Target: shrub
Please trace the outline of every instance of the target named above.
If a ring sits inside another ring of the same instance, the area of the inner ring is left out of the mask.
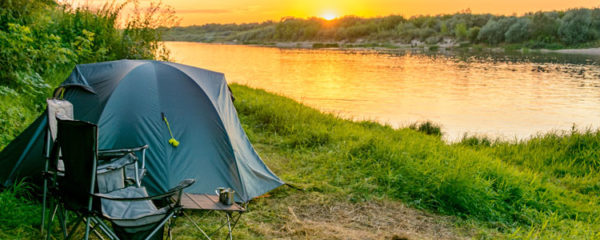
[[[409,128],[426,134],[429,135],[437,136],[441,136],[442,135],[441,128],[440,126],[436,124],[429,121],[424,121],[426,122],[417,122],[410,125],[409,124]]]

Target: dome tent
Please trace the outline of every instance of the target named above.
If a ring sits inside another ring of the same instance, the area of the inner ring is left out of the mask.
[[[264,164],[251,145],[242,128],[232,101],[232,97],[223,74],[176,63],[146,60],[121,60],[98,63],[77,65],[68,78],[54,92],[73,104],[75,119],[91,122],[99,125],[99,149],[124,148],[149,144],[149,148],[146,154],[146,166],[148,173],[143,182],[150,192],[157,193],[163,192],[174,186],[181,180],[188,178],[196,178],[196,183],[185,191],[193,193],[213,193],[217,187],[230,187],[235,190],[238,200],[246,202],[283,184],[281,180]],[[42,153],[43,141],[47,118],[45,112],[0,153],[0,182],[5,186],[11,185],[15,180],[29,176],[35,178],[39,176],[44,164]],[[176,147],[170,144],[171,134],[180,144]],[[170,127],[170,131],[163,116],[167,117]]]

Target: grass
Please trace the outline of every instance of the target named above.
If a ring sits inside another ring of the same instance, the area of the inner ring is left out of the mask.
[[[356,203],[383,200],[399,200],[413,207],[424,209],[446,215],[454,215],[467,222],[474,221],[487,234],[509,238],[550,238],[589,239],[597,236],[598,199],[596,165],[600,140],[598,131],[572,132],[561,134],[551,133],[516,143],[502,142],[493,142],[488,139],[466,138],[462,143],[449,145],[438,138],[438,133],[427,135],[409,128],[395,130],[390,127],[370,122],[351,122],[308,108],[288,99],[240,86],[233,86],[233,90],[239,100],[235,103],[252,143],[269,146],[266,155],[275,152],[277,161],[267,161],[283,178],[317,192],[343,195],[346,201]],[[435,132],[436,128],[428,122],[412,127],[425,132]]]
[[[235,103],[243,126],[252,142],[269,167],[285,180],[306,189],[304,192],[285,187],[278,188],[268,196],[254,200],[235,233],[236,237],[246,239],[275,238],[346,238],[356,239],[371,238],[454,238],[458,237],[524,239],[592,239],[600,237],[598,228],[600,179],[598,175],[600,142],[600,131],[574,131],[541,135],[528,140],[512,143],[466,136],[462,142],[449,145],[439,138],[440,128],[430,123],[419,123],[410,128],[395,129],[372,122],[354,122],[323,113],[286,98],[262,91],[234,84],[232,90],[237,99]],[[0,237],[13,238],[33,235],[22,235],[36,228],[35,213],[39,212],[39,204],[20,194],[18,189],[1,192],[0,209],[15,208],[23,211],[2,211],[1,219],[11,219],[12,225],[0,224]],[[180,219],[174,233],[184,239],[201,237],[189,222]],[[216,229],[218,216],[209,214],[207,218],[200,220],[198,215],[192,216],[209,229]],[[402,224],[402,218],[428,219],[427,227]],[[371,212],[387,218],[382,223]],[[386,223],[397,224],[391,228]],[[344,216],[345,211],[354,213]]]
[[[17,182],[14,186],[4,190],[0,194],[0,239],[32,239],[38,236],[31,234],[37,231],[33,226],[39,226],[39,204],[32,200],[31,191],[32,190],[30,185],[24,182]]]

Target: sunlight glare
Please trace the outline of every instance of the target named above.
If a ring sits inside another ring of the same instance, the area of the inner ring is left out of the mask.
[[[323,16],[320,16],[324,19],[330,21],[328,20],[332,20],[336,18],[337,16],[334,14],[330,12],[327,12],[321,15]]]

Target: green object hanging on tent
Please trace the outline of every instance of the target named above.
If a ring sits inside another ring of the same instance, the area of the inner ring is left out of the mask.
[[[166,124],[169,131],[171,137],[168,142],[174,147],[178,147],[180,143],[180,142],[176,140],[173,136],[170,126],[170,125],[167,119],[166,114],[165,115],[163,111],[163,113],[161,113],[163,119]]]

